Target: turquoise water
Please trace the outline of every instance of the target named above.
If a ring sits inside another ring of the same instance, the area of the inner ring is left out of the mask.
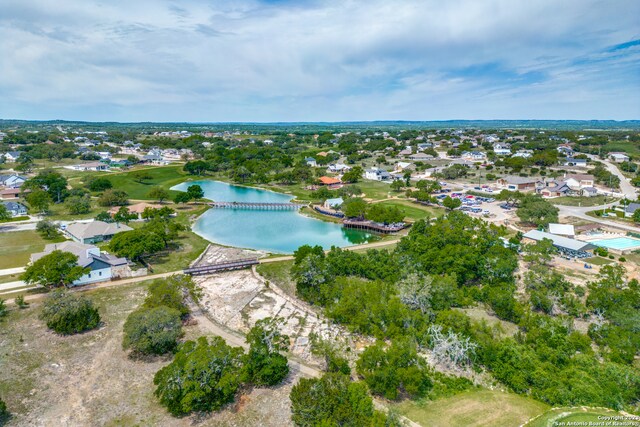
[[[595,245],[607,248],[622,250],[630,249],[636,247],[640,247],[640,239],[631,238],[627,237],[619,237],[617,238],[607,239],[603,239],[590,242]]]
[[[278,211],[269,211],[230,209],[209,209],[196,222],[192,230],[209,241],[229,246],[262,250],[274,253],[291,253],[304,244],[319,245],[328,250],[333,246],[342,247],[379,240],[378,236],[359,230],[346,229],[335,223],[327,222],[303,216],[294,210]],[[292,196],[259,189],[232,185],[217,181],[203,180],[187,182],[174,186],[173,190],[185,191],[189,185],[198,184],[203,190],[206,198],[216,201],[239,202],[274,202],[283,203],[291,200]]]

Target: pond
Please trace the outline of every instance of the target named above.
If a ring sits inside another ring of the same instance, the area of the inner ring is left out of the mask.
[[[371,242],[380,238],[376,235],[359,230],[347,229],[338,224],[307,217],[294,210],[271,211],[265,210],[217,209],[211,208],[194,223],[193,231],[209,241],[228,246],[261,250],[274,253],[291,253],[304,244],[319,245],[328,250],[333,246],[342,247]],[[185,191],[189,185],[198,184],[203,190],[206,198],[214,201],[237,202],[268,202],[283,203],[288,202],[294,197],[283,194],[261,189],[232,185],[223,182],[210,180],[188,181],[175,186],[171,190]]]

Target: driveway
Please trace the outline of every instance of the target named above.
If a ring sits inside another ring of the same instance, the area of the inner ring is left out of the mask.
[[[631,185],[630,180],[622,174],[617,165],[607,160],[600,160],[597,156],[593,155],[587,155],[591,160],[598,161],[602,162],[605,166],[608,171],[613,174],[617,176],[620,180],[620,188],[621,192],[627,199],[636,201],[638,197],[638,189]]]

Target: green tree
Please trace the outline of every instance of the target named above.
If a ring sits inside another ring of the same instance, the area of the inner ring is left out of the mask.
[[[43,238],[51,240],[60,236],[60,233],[57,226],[52,222],[48,220],[40,220],[36,226],[36,230]]]
[[[461,206],[462,204],[461,200],[458,198],[454,198],[447,196],[443,201],[443,206],[450,211],[455,209]]]
[[[65,204],[68,210],[69,214],[73,215],[77,215],[89,213],[91,210],[91,199],[87,196],[71,196],[66,199]]]
[[[385,426],[385,416],[374,409],[373,402],[367,391],[367,386],[359,382],[351,382],[349,376],[339,373],[327,373],[323,377],[310,379],[302,378],[292,389],[290,394],[292,418],[293,423],[297,426],[305,427],[318,426],[354,426],[362,427]]]
[[[100,221],[110,223],[115,222],[114,218],[107,212],[105,211],[98,213],[94,219],[97,221]]]
[[[45,287],[51,288],[64,286],[68,286],[91,270],[78,265],[78,257],[70,252],[64,252],[60,250],[55,250],[52,252],[42,257],[27,267],[21,278],[28,284],[36,284]]]
[[[154,393],[171,414],[178,416],[185,415],[195,411],[211,411],[218,410],[226,404],[232,402],[241,382],[243,352],[241,348],[233,348],[227,345],[222,338],[215,336],[208,342],[206,337],[200,337],[196,342],[188,341],[181,345],[172,362],[157,372],[154,378],[154,383],[157,387]]]
[[[154,233],[150,233],[143,229],[137,229],[116,234],[111,240],[108,247],[118,256],[127,258],[131,260],[141,261],[143,256],[153,254],[165,248],[165,243],[161,237]]]
[[[4,204],[0,203],[0,221],[7,220],[11,218],[11,215]]]
[[[359,166],[355,166],[348,171],[344,173],[342,177],[342,181],[346,183],[355,183],[359,181],[362,177],[364,172],[363,168]]]
[[[187,203],[191,200],[191,196],[186,192],[178,192],[174,198],[174,203],[179,204],[183,204]]]
[[[192,175],[197,175],[199,176],[203,174],[208,170],[209,170],[210,166],[206,161],[200,160],[193,160],[195,161],[190,161],[185,164],[183,168],[184,171]]]
[[[367,209],[367,204],[363,198],[356,197],[345,200],[342,205],[342,210],[345,215],[350,218],[359,218],[363,217]]]
[[[105,207],[120,206],[128,204],[128,197],[127,193],[121,190],[107,189],[102,194],[98,199],[98,205]]]
[[[380,204],[370,204],[365,214],[365,218],[372,221],[380,223],[389,224],[398,223],[403,221],[405,216],[404,212],[399,208],[395,206],[390,206],[386,207]]]
[[[99,326],[100,322],[100,318],[98,310],[94,307],[92,302],[87,298],[73,294],[61,289],[52,292],[45,300],[40,318],[46,322],[48,328],[62,335],[68,335],[82,332],[93,329]]]
[[[11,415],[5,403],[1,398],[0,401],[0,425],[4,425],[9,419]]]
[[[637,223],[640,223],[640,209],[636,209],[636,210],[633,215],[633,221]]]
[[[187,194],[191,197],[189,198],[194,199],[197,201],[203,198],[204,196],[204,192],[201,187],[200,185],[194,184],[195,185],[190,185],[187,189]]]
[[[519,202],[519,206],[516,212],[521,221],[528,224],[532,224],[536,226],[546,226],[550,223],[557,222],[559,209],[538,195],[527,195]]]
[[[28,204],[36,211],[43,214],[47,212],[51,202],[51,198],[47,192],[41,189],[37,189],[27,194],[25,198]]]
[[[158,200],[161,204],[164,200],[168,199],[170,195],[168,191],[160,186],[156,186],[151,189],[148,194],[150,198]]]
[[[131,349],[134,353],[148,355],[159,355],[171,352],[177,347],[178,340],[182,334],[182,326],[180,312],[172,308],[162,305],[150,308],[143,307],[133,312],[128,316],[124,326],[123,349]]]
[[[248,378],[254,385],[261,386],[272,386],[280,383],[285,379],[289,372],[289,368],[286,357],[280,353],[288,350],[288,336],[281,334],[279,330],[281,319],[265,318],[257,322],[247,335],[246,340],[250,348],[245,360],[245,367]]]
[[[153,179],[152,175],[146,171],[141,171],[134,173],[133,176],[134,181],[139,182],[137,183],[143,184],[147,181],[149,181]]]
[[[403,182],[399,180],[395,180],[390,184],[390,188],[394,191],[399,192],[404,188],[404,184]]]
[[[127,207],[121,206],[118,210],[108,222],[116,222],[128,224],[129,222],[138,218],[138,215],[135,213],[131,213]]]
[[[88,182],[87,187],[90,191],[99,192],[112,188],[112,182],[108,178],[104,177],[95,177]]]
[[[169,277],[171,278],[154,280],[149,286],[148,294],[144,302],[143,307],[148,308],[163,306],[176,310],[181,316],[185,316],[189,313],[189,309],[184,301],[184,296],[193,283],[188,275],[184,277],[174,276]]]

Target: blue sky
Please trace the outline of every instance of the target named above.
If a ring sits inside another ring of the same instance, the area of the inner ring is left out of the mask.
[[[89,120],[96,121],[303,121],[491,119],[640,119],[640,2],[636,0],[520,0],[310,1],[124,0],[2,0],[0,10],[0,118]]]

